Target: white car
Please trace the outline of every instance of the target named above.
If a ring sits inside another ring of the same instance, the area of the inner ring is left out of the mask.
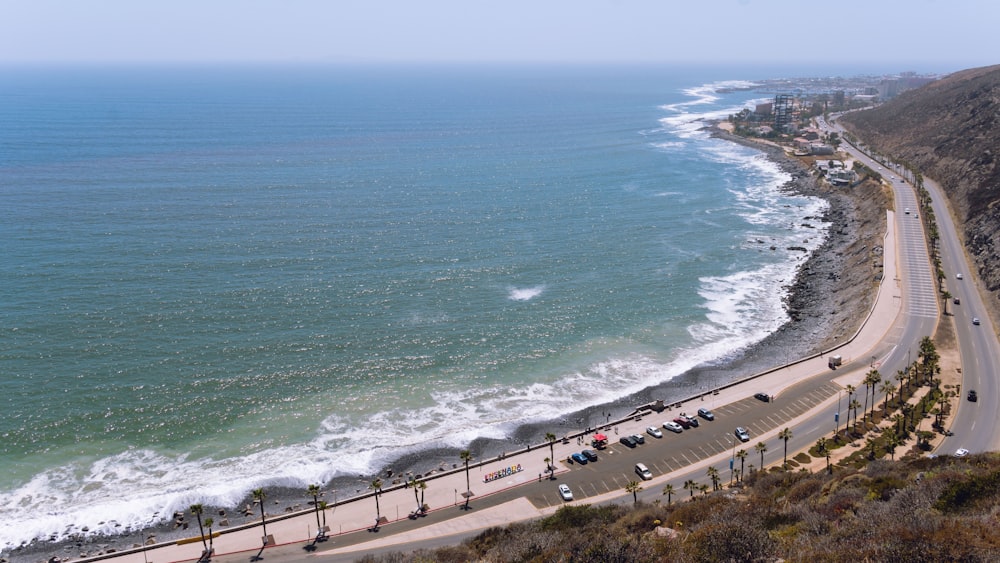
[[[979,318],[978,317],[974,317],[972,320],[972,324],[977,326],[981,324],[981,322]]]
[[[677,433],[683,432],[683,427],[679,424],[673,421],[669,421],[662,424],[663,428],[670,431]]]
[[[662,432],[657,428],[652,426],[646,428],[646,432],[650,435],[656,438],[662,438],[663,436]]]
[[[637,463],[635,466],[635,472],[639,475],[642,480],[652,480],[652,475],[649,469],[642,463]]]
[[[957,279],[962,280],[963,278],[963,274],[961,273],[957,273],[956,276]]]
[[[573,500],[573,496],[572,492],[569,487],[565,484],[560,484],[558,488],[559,493],[561,497],[564,501],[569,501]]]
[[[954,453],[955,457],[965,457],[971,452],[965,448],[960,448]]]

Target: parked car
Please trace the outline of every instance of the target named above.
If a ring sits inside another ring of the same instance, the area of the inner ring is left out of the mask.
[[[635,472],[639,475],[642,480],[648,480],[652,479],[652,475],[649,469],[642,463],[637,463],[635,466]]]
[[[977,393],[975,390],[970,390],[967,395],[968,401],[973,402],[977,402],[978,398]]]
[[[689,426],[694,427],[699,427],[699,422],[697,418],[690,416],[685,413],[681,413],[680,417],[688,422]]]
[[[762,392],[757,392],[759,393],[755,393],[754,397],[759,400],[765,402],[769,402],[771,397],[767,394]]]
[[[564,501],[569,501],[573,500],[573,494],[568,485],[564,484],[560,484],[558,488],[559,493],[561,497]]]
[[[619,442],[626,446],[630,448],[634,448],[637,446],[637,442],[630,436],[624,436],[620,438]]]
[[[737,427],[734,432],[735,436],[742,442],[747,442],[750,440],[750,436],[748,430],[743,427]]]
[[[587,458],[582,453],[576,452],[578,453],[574,453],[570,456],[573,461],[580,464],[587,464]]]
[[[663,428],[672,432],[679,433],[683,432],[683,427],[676,422],[672,421],[667,422],[663,423]]]
[[[689,429],[691,426],[690,422],[685,417],[679,416],[673,419],[673,423],[674,422],[678,424],[684,429]]]
[[[640,444],[644,444],[645,442],[645,438],[640,434],[635,434],[630,436],[636,443]]]
[[[699,408],[697,412],[698,415],[706,420],[713,421],[715,417],[713,413],[709,409],[705,408]]]
[[[972,324],[977,326],[981,324],[980,321],[981,320],[977,317],[974,317],[972,320]]]
[[[581,452],[584,457],[589,461],[593,462],[599,460],[596,452],[592,450],[586,449]]]
[[[663,436],[662,432],[657,428],[652,426],[648,427],[647,426],[646,432],[650,435],[656,438],[662,438]]]

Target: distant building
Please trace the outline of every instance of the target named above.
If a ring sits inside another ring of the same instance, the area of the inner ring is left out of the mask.
[[[814,155],[831,155],[835,152],[833,147],[824,143],[814,142],[809,143],[809,154]]]
[[[791,95],[787,94],[779,94],[775,96],[773,105],[774,129],[778,131],[787,131],[793,120],[793,100]]]
[[[857,173],[855,171],[844,168],[832,168],[827,171],[826,175],[827,181],[836,186],[849,185],[857,181],[858,177]]]

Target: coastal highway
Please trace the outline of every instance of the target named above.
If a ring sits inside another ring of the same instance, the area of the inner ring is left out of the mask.
[[[938,448],[939,453],[950,454],[960,448],[965,448],[973,452],[1000,450],[1000,427],[995,423],[1000,417],[1000,340],[987,312],[974,270],[970,263],[943,190],[939,184],[924,176],[923,185],[930,196],[940,238],[939,244],[947,291],[962,302],[958,305],[948,303],[949,318],[954,321],[961,359],[962,373],[961,399],[949,427],[953,435],[945,438]],[[915,213],[918,209],[913,189],[900,178],[899,172],[907,173],[892,162],[875,161],[845,141],[847,151],[869,166],[889,177],[899,201],[906,191],[912,196],[902,198],[903,204]],[[843,135],[845,131],[838,123],[831,125],[819,118],[821,128]],[[974,403],[966,399],[968,390],[977,390],[979,400]],[[972,318],[979,318],[981,325],[973,325]]]
[[[962,400],[950,427],[954,435],[945,439],[940,449],[946,454],[958,448],[966,448],[973,452],[1000,450],[1000,428],[996,425],[1000,417],[1000,383],[997,372],[1000,365],[1000,343],[976,282],[977,278],[960,241],[953,219],[940,186],[932,180],[924,178],[924,186],[930,194],[941,237],[942,266],[945,272],[947,290],[961,301],[960,305],[949,305],[949,313],[953,314],[962,362]],[[970,402],[965,398],[968,390],[976,390],[979,397],[978,402]],[[980,319],[980,325],[972,325],[972,318]],[[964,280],[957,279],[957,273],[962,273]]]

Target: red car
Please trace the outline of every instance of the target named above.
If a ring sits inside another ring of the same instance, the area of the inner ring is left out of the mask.
[[[689,429],[691,426],[689,420],[684,417],[676,417],[673,421],[681,426],[685,429]]]

